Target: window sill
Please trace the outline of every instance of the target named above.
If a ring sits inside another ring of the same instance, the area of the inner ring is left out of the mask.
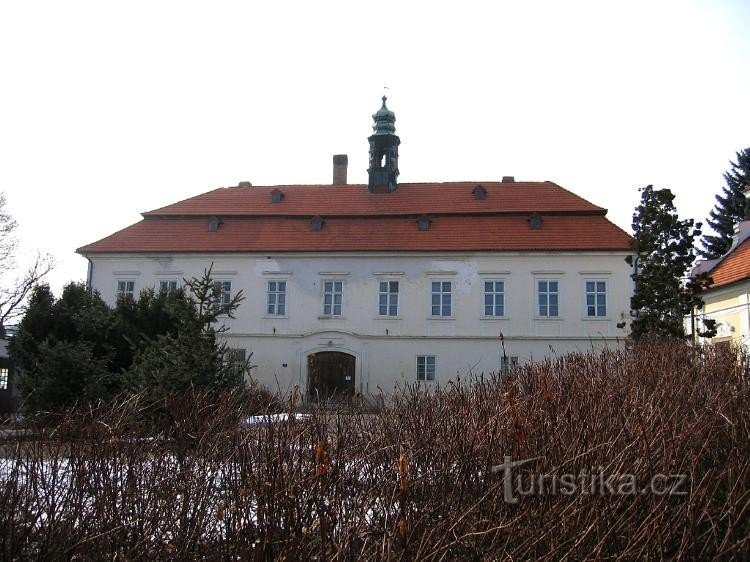
[[[510,320],[510,316],[502,316],[482,315],[484,316],[480,316],[480,320],[485,321],[506,321]]]
[[[535,316],[534,319],[536,321],[564,321],[564,318],[560,316]]]
[[[320,320],[344,320],[345,318],[344,316],[340,315],[319,315],[318,318]]]
[[[391,316],[379,315],[374,318],[374,320],[387,321],[399,321],[403,319],[401,316]]]
[[[264,319],[274,319],[272,320],[279,319],[287,319],[290,317],[287,315],[265,315],[261,317]]]
[[[611,317],[607,316],[586,316],[581,318],[581,320],[585,322],[588,321],[612,321]]]
[[[429,321],[455,321],[457,317],[453,316],[431,316],[426,319]]]

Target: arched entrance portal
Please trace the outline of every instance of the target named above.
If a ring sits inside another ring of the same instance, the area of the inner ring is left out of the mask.
[[[308,392],[311,397],[327,398],[334,397],[346,397],[353,396],[355,392],[355,366],[356,360],[354,356],[347,353],[330,351],[326,351],[308,355]]]

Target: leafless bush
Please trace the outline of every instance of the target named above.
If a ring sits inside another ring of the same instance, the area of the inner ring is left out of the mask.
[[[288,417],[270,417],[282,407],[271,399],[194,393],[176,397],[168,407],[169,424],[142,414],[150,407],[145,396],[128,397],[105,407],[68,413],[51,428],[38,428],[36,439],[0,443],[0,556],[4,559],[270,559],[527,559],[746,558],[750,551],[750,393],[744,362],[731,351],[671,344],[655,344],[585,355],[573,355],[517,370],[505,377],[487,376],[453,382],[429,392],[416,385],[390,398],[377,413],[335,412],[321,408],[296,415],[297,397],[284,398]],[[530,493],[514,486],[543,475],[547,484],[564,475],[630,475],[641,485],[660,475],[675,475],[674,493],[659,493],[640,487],[636,494],[579,488],[572,493],[547,488]],[[508,458],[518,462],[535,459],[513,469],[512,480],[500,469]],[[265,423],[243,423],[247,415],[269,413]]]

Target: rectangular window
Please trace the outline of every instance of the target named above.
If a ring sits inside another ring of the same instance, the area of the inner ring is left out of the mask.
[[[504,373],[508,373],[512,369],[518,366],[518,356],[501,356],[500,360],[501,372]]]
[[[558,304],[559,300],[559,285],[558,281],[538,281],[537,291],[538,299],[538,315],[544,317],[557,317],[559,314]]]
[[[431,301],[431,316],[450,317],[452,313],[452,302],[451,281],[433,281],[431,284],[431,290],[432,294]]]
[[[135,282],[131,280],[117,280],[117,290],[116,294],[118,299],[123,297],[133,299],[134,297],[134,290]]]
[[[9,382],[9,368],[0,368],[0,390],[7,390]]]
[[[286,281],[269,281],[267,287],[268,287],[267,298],[267,315],[273,315],[284,316],[286,313],[286,293],[287,285]]]
[[[218,311],[224,311],[231,301],[231,292],[232,288],[231,281],[214,281],[214,309]]]
[[[424,356],[417,356],[416,363],[416,375],[417,381],[435,381],[435,370],[436,360],[435,356],[429,355]]]
[[[585,281],[586,298],[587,316],[592,317],[605,317],[607,313],[606,308],[606,281]]]
[[[379,281],[379,316],[398,316],[399,281]]]
[[[230,368],[239,376],[243,376],[247,368],[246,349],[228,348],[225,359]]]
[[[177,290],[177,280],[159,280],[159,292],[171,292]]]
[[[504,316],[504,281],[484,281],[484,316]]]
[[[325,281],[324,284],[323,309],[323,315],[328,316],[342,316],[343,289],[343,281]]]

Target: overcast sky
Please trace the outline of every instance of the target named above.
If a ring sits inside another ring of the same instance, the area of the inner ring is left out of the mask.
[[[0,2],[0,186],[17,221],[25,257],[37,249],[53,254],[58,265],[51,279],[53,290],[70,280],[85,279],[87,262],[74,249],[140,220],[140,213],[216,188],[250,180],[255,185],[331,182],[331,155],[348,153],[350,183],[365,182],[371,114],[378,109],[385,88],[398,123],[401,181],[499,180],[505,174],[524,180],[551,180],[608,209],[610,219],[628,231],[640,185],[672,188],[681,216],[704,220],[723,184],[722,174],[737,151],[750,145],[750,0],[702,1],[406,2],[333,2],[49,1]]]

